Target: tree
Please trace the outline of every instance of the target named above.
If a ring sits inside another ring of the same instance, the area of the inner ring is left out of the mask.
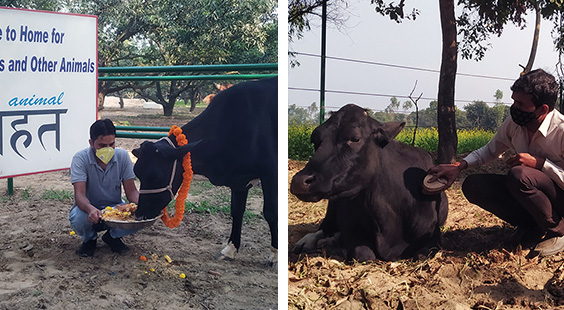
[[[531,70],[536,56],[541,21],[543,17],[554,22],[554,31],[557,34],[554,42],[557,49],[562,51],[562,33],[563,29],[560,24],[561,17],[564,7],[562,6],[563,2],[559,0],[517,0],[495,1],[473,0],[461,0],[458,5],[462,8],[462,12],[458,19],[459,27],[460,31],[464,38],[460,47],[462,57],[466,59],[473,59],[480,60],[490,46],[488,42],[489,38],[493,35],[501,36],[506,25],[511,22],[516,26],[522,29],[526,27],[526,22],[524,18],[528,11],[532,11],[535,15],[535,23],[530,55],[525,65],[520,65],[523,69],[524,73]]]
[[[438,104],[438,133],[439,137],[437,159],[439,163],[452,163],[456,158],[458,141],[457,137],[455,115],[455,83],[457,68],[457,34],[454,7],[454,0],[439,0],[439,4],[442,36],[442,52],[441,65],[439,77]]]
[[[45,0],[41,1],[33,0],[0,0],[0,6],[15,8],[22,8],[34,10],[57,11],[63,10],[66,1],[60,0]]]
[[[502,91],[499,89],[497,89],[494,95],[495,103],[500,103],[503,98],[503,91]]]
[[[477,128],[481,128],[483,129],[489,127],[488,121],[488,117],[490,110],[488,106],[485,102],[481,101],[474,101],[473,103],[465,106],[464,109],[466,112],[466,116],[471,126]]]
[[[272,0],[227,1],[207,0],[191,1],[164,0],[160,2],[153,26],[144,38],[148,44],[147,49],[151,51],[157,65],[168,66],[192,64],[213,64],[247,62],[276,62],[277,56],[275,52],[277,43],[275,32],[277,25],[275,13],[276,2]],[[171,115],[177,99],[182,93],[201,86],[201,82],[185,81],[172,81],[170,82],[157,82],[156,92],[141,91],[140,94],[162,105],[165,115]],[[193,109],[196,101],[193,95],[191,99]]]
[[[150,59],[146,53],[143,45],[137,42],[152,26],[152,20],[155,16],[156,5],[154,1],[132,0],[121,1],[115,0],[107,1],[66,1],[65,9],[72,13],[95,15],[98,17],[98,66],[102,67],[119,66],[134,66],[150,63]],[[149,87],[154,85],[135,84],[128,82],[111,82],[99,81],[98,88],[98,103],[99,109],[103,109],[104,99],[107,94],[118,92],[128,88],[143,87]]]
[[[438,121],[437,114],[438,101],[434,100],[430,102],[430,103],[428,108],[419,111],[419,121],[418,126],[423,127],[431,127],[438,128],[437,119]],[[464,128],[469,128],[471,127],[467,119],[465,111],[456,108],[455,112],[456,124],[457,129]],[[415,119],[416,117],[415,112],[412,112],[407,118],[410,123],[413,124],[415,123]]]
[[[299,107],[293,104],[288,107],[288,125],[297,124],[308,124],[312,125],[316,124],[319,119],[319,109],[314,101],[309,107],[305,108]]]
[[[493,107],[489,107],[485,102],[481,101],[474,101],[474,102],[465,106],[464,109],[466,112],[466,117],[470,126],[474,128],[478,128],[491,131],[496,131],[507,116],[509,108],[502,103],[496,103]]]
[[[288,3],[288,35],[291,42],[294,38],[301,39],[303,31],[309,31],[311,28],[311,17],[314,16],[321,17],[319,10],[324,2],[327,2],[327,18],[333,25],[342,25],[346,19],[340,12],[346,8],[347,4],[346,0],[335,0],[331,1],[325,0],[290,0]]]
[[[147,38],[150,46],[157,57],[159,65],[169,66],[189,64],[213,64],[247,62],[264,61],[275,62],[277,58],[273,54],[274,47],[267,40],[277,40],[272,31],[277,27],[274,11],[276,3],[272,0],[230,1],[203,0],[197,1],[188,0],[180,1],[167,0],[162,2],[166,5],[161,7],[158,15],[164,18],[156,24],[169,31],[154,31],[148,34]],[[200,86],[202,82],[183,81],[157,82],[157,92],[151,96],[152,100],[163,105],[164,115],[171,115],[177,98],[185,91]],[[268,51],[270,57],[262,57]],[[191,110],[195,105],[193,98]],[[147,92],[143,96],[150,96]]]
[[[457,142],[455,122],[456,109],[454,105],[454,85],[457,67],[456,61],[457,49],[464,59],[470,59],[481,60],[490,45],[488,40],[492,34],[501,35],[504,27],[509,21],[522,28],[526,27],[524,17],[529,9],[535,11],[537,31],[540,26],[540,16],[554,20],[555,26],[555,32],[562,34],[564,30],[562,25],[562,15],[564,11],[563,0],[514,0],[498,1],[476,0],[461,0],[457,2],[462,11],[459,17],[455,19],[454,0],[439,0],[443,41],[443,47],[438,98],[438,115],[439,143],[438,158],[439,162],[449,162],[454,160]],[[381,0],[371,0],[377,12],[397,22],[407,19],[415,19],[419,12],[414,8],[411,14],[404,14],[405,0],[400,0],[398,4]],[[539,32],[535,31],[535,38],[527,65],[523,66],[525,71],[532,66]],[[564,52],[564,35],[559,35],[555,40],[555,44],[558,50]],[[463,37],[460,43],[456,40],[457,32]]]
[[[129,66],[160,66],[238,63],[277,62],[277,35],[276,0],[221,1],[215,0],[162,0],[158,1],[142,0],[109,0],[105,1],[63,0],[15,0],[0,2],[3,5],[20,8],[39,9],[93,15],[98,16],[98,65],[102,67]],[[149,82],[107,82],[99,81],[99,107],[102,108],[105,95],[129,88],[134,90],[143,97],[161,104],[165,115],[171,115],[177,98],[185,93],[185,98],[195,104],[198,89],[209,82],[193,81]]]
[[[399,110],[400,102],[396,97],[392,97],[391,99],[390,97],[390,104],[385,108],[384,112],[387,113],[394,113],[398,108]]]
[[[504,120],[508,117],[510,113],[509,112],[510,108],[504,104],[502,103],[495,103],[493,107],[490,108],[490,126],[489,130],[496,131],[501,125]]]

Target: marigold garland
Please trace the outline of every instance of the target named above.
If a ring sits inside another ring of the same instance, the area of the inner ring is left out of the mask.
[[[183,158],[182,165],[184,169],[183,177],[183,181],[178,193],[175,204],[175,215],[171,218],[168,214],[165,207],[163,210],[163,215],[161,218],[164,223],[167,227],[173,228],[178,226],[182,220],[185,209],[185,202],[190,186],[193,174],[191,163],[191,155],[189,151]],[[188,142],[185,135],[182,133],[182,129],[175,125],[170,128],[169,135],[173,134],[176,138],[178,146],[182,146],[187,144]]]

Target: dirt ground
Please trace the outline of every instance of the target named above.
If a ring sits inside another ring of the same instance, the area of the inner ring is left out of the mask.
[[[405,260],[396,262],[382,262],[345,264],[341,252],[333,249],[322,250],[306,255],[289,254],[288,309],[294,309],[519,309],[564,309],[564,253],[545,258],[532,255],[531,250],[515,246],[511,241],[511,234],[515,230],[491,214],[467,202],[460,189],[460,182],[467,174],[486,171],[504,173],[505,169],[503,160],[498,160],[479,170],[468,171],[447,192],[449,200],[449,215],[444,229],[442,248],[435,257],[420,261]],[[289,217],[288,246],[291,250],[296,241],[309,232],[314,232],[325,214],[326,202],[310,203],[302,202],[289,193]],[[303,162],[289,161],[288,168],[289,180],[304,166]]]
[[[45,190],[72,192],[68,170],[14,178],[15,195],[6,195],[7,179],[0,180],[0,295],[0,309],[277,309],[277,271],[264,266],[269,256],[270,234],[265,220],[260,216],[252,218],[243,224],[242,245],[235,261],[216,261],[213,257],[226,245],[231,229],[230,215],[192,212],[186,214],[179,227],[170,230],[160,220],[154,225],[124,239],[131,249],[126,255],[115,255],[100,239],[94,257],[80,258],[75,253],[81,242],[79,235],[72,235],[67,213],[72,205],[72,197],[64,197],[60,200],[44,197]],[[175,117],[163,117],[161,109],[146,109],[141,101],[127,100],[124,109],[120,109],[116,99],[109,98],[100,114],[119,123],[147,126],[161,126],[182,125],[194,116],[183,107],[175,108]],[[224,204],[229,202],[229,189],[214,186],[202,177],[195,176],[188,200]],[[262,211],[262,192],[258,188],[250,196],[247,208],[253,213],[260,215]],[[115,144],[130,151],[144,140],[118,138]],[[172,258],[172,264],[165,261],[164,254]],[[143,255],[147,260],[140,260]]]

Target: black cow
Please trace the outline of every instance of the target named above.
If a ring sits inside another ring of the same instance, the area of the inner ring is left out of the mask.
[[[277,84],[277,77],[255,81],[240,83],[217,94],[206,109],[201,114],[185,125],[181,127],[189,142],[187,146],[177,147],[174,136],[169,137],[174,147],[166,139],[155,142],[144,141],[133,153],[138,159],[134,167],[135,173],[141,182],[138,208],[136,212],[137,218],[153,218],[161,213],[171,200],[171,193],[176,194],[182,182],[182,157],[190,150],[192,165],[194,174],[205,175],[214,185],[231,187],[231,199],[232,231],[227,245],[217,257],[233,259],[240,246],[243,214],[246,206],[247,194],[255,179],[260,179],[264,197],[263,214],[269,225],[272,239],[271,245],[272,255],[269,260],[269,264],[276,264],[277,260]],[[175,173],[171,182],[174,160],[178,160]],[[146,193],[156,189],[159,193]],[[172,182],[171,191],[166,188]]]
[[[381,123],[369,116],[365,110],[355,105],[349,104],[333,114],[326,122],[315,129],[310,137],[316,151],[305,167],[293,177],[290,189],[300,200],[313,202],[322,199],[329,199],[327,211],[318,231],[307,235],[296,243],[294,250],[298,252],[314,249],[320,239],[336,235],[339,246],[346,249],[348,260],[366,261],[375,259],[396,260],[401,258],[426,256],[431,248],[437,245],[440,240],[440,227],[446,220],[448,209],[447,197],[444,192],[433,195],[423,195],[421,188],[427,169],[434,165],[430,156],[425,150],[404,144],[394,139],[406,124],[398,122]]]

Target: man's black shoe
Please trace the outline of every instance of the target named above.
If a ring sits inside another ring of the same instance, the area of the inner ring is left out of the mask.
[[[96,248],[96,239],[92,240],[90,240],[82,244],[79,249],[76,250],[76,254],[80,256],[81,257],[88,257],[93,256],[94,252]]]
[[[129,250],[128,246],[124,244],[121,240],[121,238],[112,238],[110,234],[110,231],[107,231],[102,237],[102,239],[105,243],[109,245],[112,251],[117,253],[120,254],[124,254],[128,252]]]
[[[520,244],[524,248],[530,248],[538,244],[545,234],[543,230],[537,226],[518,226],[510,238],[511,242],[514,244]]]

